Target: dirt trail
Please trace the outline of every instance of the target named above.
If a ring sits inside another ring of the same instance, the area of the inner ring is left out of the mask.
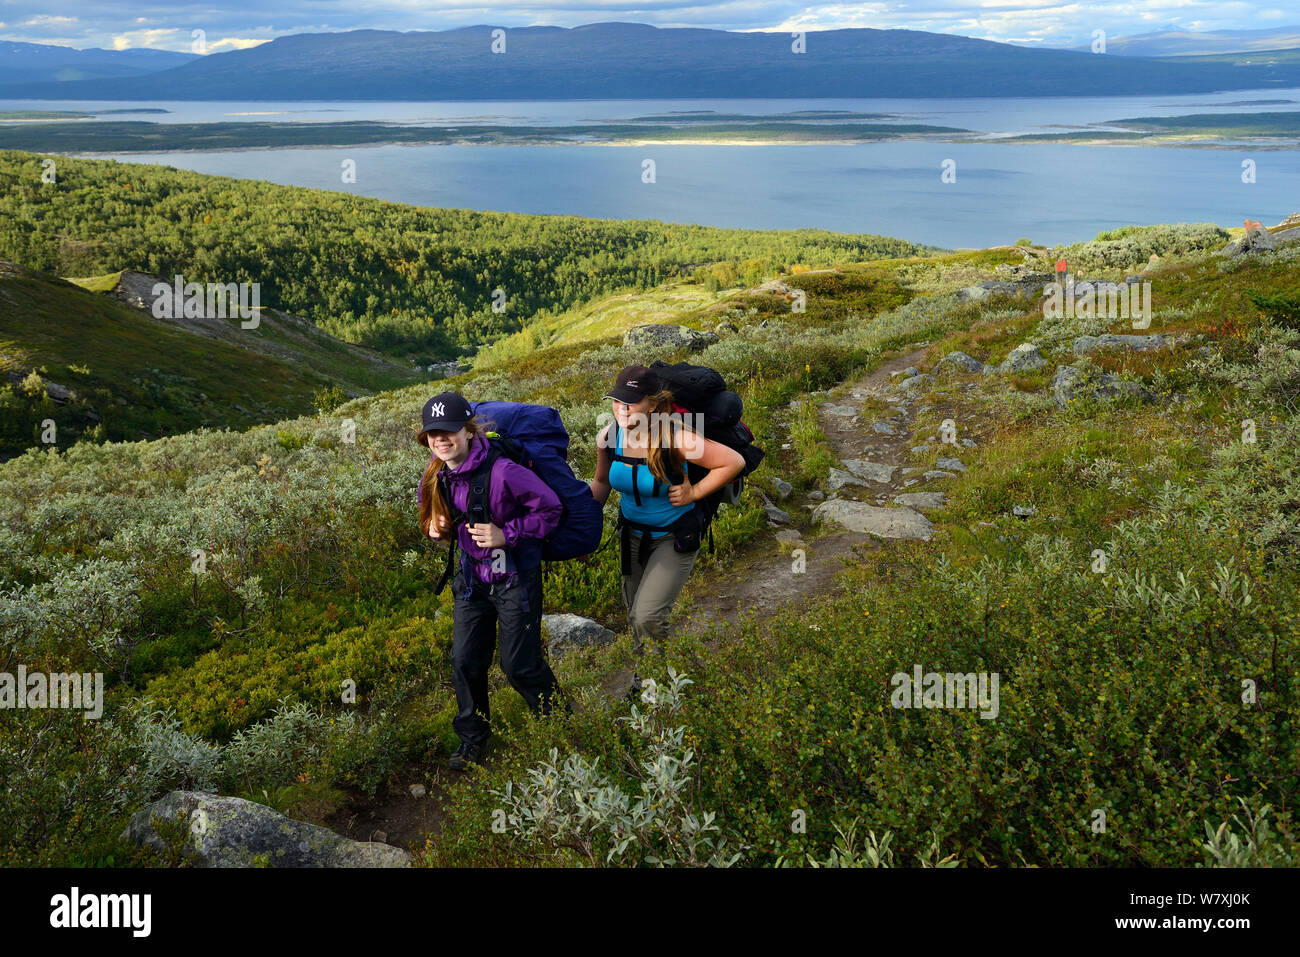
[[[792,524],[766,530],[741,554],[725,565],[691,575],[674,618],[674,626],[683,633],[702,635],[714,628],[713,642],[725,636],[726,626],[748,613],[765,619],[783,607],[831,591],[846,559],[852,559],[855,549],[881,547],[879,538],[830,523],[813,526],[809,513],[796,505],[794,497],[776,507],[790,506]],[[819,423],[839,461],[858,459],[898,466],[889,481],[847,485],[830,497],[855,498],[862,493],[877,493],[876,501],[882,503],[902,491],[903,469],[910,447],[918,443],[911,438],[912,402],[890,391],[891,375],[920,361],[925,349],[917,349],[890,359],[858,380],[836,387],[818,413]],[[790,554],[780,552],[776,536],[785,527],[801,532],[807,569],[801,574],[792,574]],[[862,407],[873,400],[889,401],[899,412]],[[888,422],[893,434],[877,433],[871,429],[876,421]]]

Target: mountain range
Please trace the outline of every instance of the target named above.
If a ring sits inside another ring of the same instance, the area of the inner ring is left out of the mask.
[[[210,54],[149,74],[60,80],[39,76],[26,82],[0,82],[0,98],[119,100],[496,100],[682,98],[1051,96],[1207,93],[1221,90],[1300,86],[1300,63],[1189,62],[1028,48],[965,37],[905,30],[847,29],[805,33],[806,52],[796,53],[789,33],[741,32],[610,22],[567,28],[543,26],[504,29],[504,52],[493,53],[493,26],[480,25],[435,32],[358,31],[288,35],[249,49]]]

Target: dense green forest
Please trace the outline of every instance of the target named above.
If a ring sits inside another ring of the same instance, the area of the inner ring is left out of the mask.
[[[168,277],[180,272],[190,282],[260,282],[262,304],[305,316],[335,337],[393,354],[446,359],[519,329],[542,310],[555,313],[617,289],[646,289],[700,267],[723,264],[748,283],[797,264],[825,265],[837,260],[909,256],[933,250],[906,241],[870,235],[808,230],[768,232],[659,223],[421,208],[351,195],[197,174],[166,167],[55,157],[57,182],[42,182],[43,156],[0,151],[0,259],[63,276],[89,276],[130,268]]]

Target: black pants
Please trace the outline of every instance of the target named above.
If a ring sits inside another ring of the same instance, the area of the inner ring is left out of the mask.
[[[464,744],[483,745],[490,735],[488,677],[499,630],[501,667],[508,681],[536,714],[548,713],[562,696],[556,679],[542,653],[540,631],[542,611],[542,571],[540,565],[518,572],[510,582],[490,586],[476,579],[467,564],[462,573],[474,582],[468,598],[465,594],[465,578],[457,575],[451,665],[459,712],[452,726]]]

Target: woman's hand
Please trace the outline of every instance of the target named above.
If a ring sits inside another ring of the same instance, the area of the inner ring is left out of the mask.
[[[696,499],[695,486],[691,484],[689,477],[685,477],[682,484],[670,487],[668,495],[670,503],[675,506],[681,506],[693,503]]]
[[[430,537],[436,540],[440,540],[450,531],[451,527],[450,522],[442,516],[435,515],[431,517],[429,525],[429,533]]]
[[[506,545],[506,540],[502,529],[494,524],[490,523],[469,524],[470,535],[478,546],[486,549],[502,547]]]

